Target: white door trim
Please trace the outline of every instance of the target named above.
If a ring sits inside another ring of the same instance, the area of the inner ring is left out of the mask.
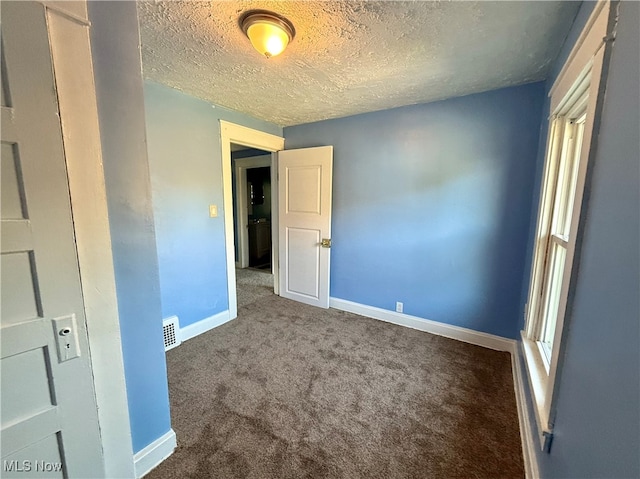
[[[111,243],[104,175],[102,164],[101,147],[86,3],[81,2],[57,2],[48,11],[52,57],[56,82],[68,175],[74,227],[94,381],[106,477],[132,477],[134,473],[130,423],[129,418],[113,262],[111,254]]]
[[[237,317],[237,307],[234,236],[232,178],[231,143],[238,144],[270,152],[275,152],[284,149],[284,138],[257,130],[220,120],[221,150],[223,185],[224,223],[227,267],[227,283],[230,320]],[[272,251],[277,252],[278,236],[274,232],[274,221],[277,225],[277,216],[273,217],[273,212],[277,210],[277,204],[272,203]],[[272,261],[274,278],[274,293],[279,294],[277,289],[279,274],[277,253]],[[277,178],[275,174],[277,167],[275,157],[272,153],[271,173],[272,177],[272,190],[277,187]],[[276,194],[271,196],[277,198]]]
[[[264,155],[262,156],[248,157],[235,160],[235,184],[237,213],[236,224],[236,236],[239,256],[237,262],[240,268],[246,268],[249,264],[249,249],[248,232],[247,195],[246,186],[247,182],[246,177],[248,169],[262,167],[272,167],[272,157]],[[273,193],[272,195],[272,212],[273,208]],[[272,184],[272,192],[274,191]]]

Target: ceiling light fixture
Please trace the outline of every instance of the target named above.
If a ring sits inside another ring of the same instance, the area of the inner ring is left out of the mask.
[[[239,22],[242,29],[249,39],[256,50],[267,58],[280,54],[294,38],[295,34],[295,30],[293,24],[285,18],[277,14],[264,10],[251,10],[242,15]]]

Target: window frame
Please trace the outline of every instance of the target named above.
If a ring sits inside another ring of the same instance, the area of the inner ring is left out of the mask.
[[[530,384],[541,449],[548,451],[553,433],[557,379],[560,373],[566,335],[566,326],[578,257],[576,250],[579,246],[582,207],[589,163],[595,152],[594,143],[596,122],[601,106],[605,55],[611,35],[606,35],[609,29],[610,3],[606,0],[599,1],[550,91],[550,116],[536,232],[528,299],[525,311],[525,328],[522,332],[522,348]],[[551,250],[555,241],[552,229],[561,156],[564,148],[567,128],[571,128],[570,122],[585,116],[581,137],[580,153],[576,167],[575,192],[567,210],[572,212],[568,231],[563,235],[556,234],[565,252],[553,342],[549,361],[547,348],[539,342],[543,324],[544,300],[546,296],[546,262],[552,257]]]

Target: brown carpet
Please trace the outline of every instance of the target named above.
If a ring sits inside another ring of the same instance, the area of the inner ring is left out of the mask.
[[[243,268],[245,269],[236,268],[237,302],[238,309],[245,306],[260,300],[267,296],[274,295],[274,280],[273,275],[268,271],[257,270],[252,268]]]
[[[524,471],[509,354],[498,352],[335,310],[320,310],[272,295],[239,309],[238,319],[186,342],[167,354],[172,421],[178,442],[176,452],[146,477],[151,478],[418,478],[523,478]]]

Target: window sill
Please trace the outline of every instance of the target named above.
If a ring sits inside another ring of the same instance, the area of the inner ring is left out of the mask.
[[[537,344],[526,337],[526,332],[522,330],[521,334],[523,346],[523,351],[530,388],[532,392],[532,396],[536,421],[541,449],[544,450],[548,447],[548,439],[551,437],[552,431],[549,427],[549,413],[546,404],[549,381],[549,377],[542,358]]]

